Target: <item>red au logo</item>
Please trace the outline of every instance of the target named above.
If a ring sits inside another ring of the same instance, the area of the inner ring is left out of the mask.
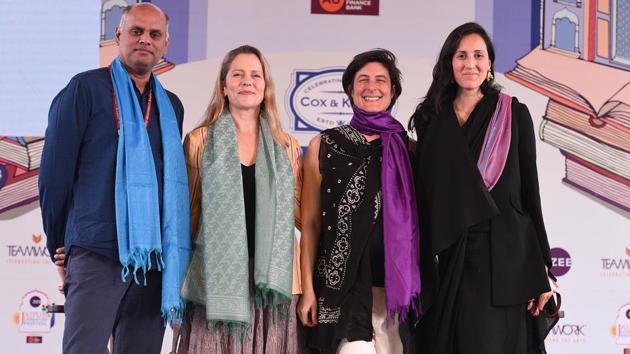
[[[345,0],[319,0],[319,3],[322,8],[323,9],[328,12],[336,12],[340,10],[343,6],[345,2]]]

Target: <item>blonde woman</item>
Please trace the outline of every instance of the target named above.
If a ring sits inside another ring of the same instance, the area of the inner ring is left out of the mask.
[[[282,130],[277,111],[273,85],[268,65],[259,50],[250,46],[241,46],[230,51],[223,60],[205,120],[185,137],[184,146],[188,170],[191,202],[191,227],[193,242],[193,255],[182,289],[182,296],[189,302],[178,349],[180,353],[300,353],[295,313],[296,294],[300,293],[298,270],[299,248],[294,237],[294,227],[300,228],[299,218],[302,164],[298,142]]]

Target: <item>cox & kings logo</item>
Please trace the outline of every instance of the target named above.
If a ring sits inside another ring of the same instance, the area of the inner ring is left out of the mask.
[[[18,313],[15,314],[14,319],[18,327],[18,332],[30,334],[36,333],[38,334],[49,333],[55,322],[54,315],[43,311],[43,308],[48,305],[49,301],[48,296],[43,292],[39,290],[32,290],[25,294],[23,297],[19,307]],[[41,338],[38,340],[32,336],[27,338],[27,343],[41,343]]]
[[[346,68],[338,67],[315,70],[295,70],[292,77],[292,83],[287,91],[285,102],[287,112],[289,112],[293,121],[293,130],[297,132],[317,132],[349,123],[353,115],[352,104],[342,87],[342,75]],[[397,103],[391,109],[394,116],[397,108]]]
[[[353,113],[350,101],[342,88],[342,75],[345,68],[330,68],[319,70],[296,70],[292,79],[292,83],[287,93],[287,111],[292,115],[294,131],[312,131],[316,132],[349,123]]]
[[[11,244],[7,245],[7,255],[6,264],[43,264],[50,265],[50,256],[46,246],[45,242],[42,242],[43,238],[42,234],[33,234],[29,243],[19,244]]]
[[[552,265],[551,272],[556,276],[562,276],[568,273],[572,266],[572,259],[569,253],[565,250],[561,248],[553,248],[550,250],[552,261]]]
[[[601,258],[601,266],[602,268],[601,275],[607,277],[630,277],[630,248],[625,247],[625,258]]]

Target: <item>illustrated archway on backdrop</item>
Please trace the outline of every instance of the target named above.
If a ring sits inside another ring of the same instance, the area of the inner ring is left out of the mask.
[[[579,42],[579,33],[580,25],[577,15],[565,8],[554,14],[552,22],[552,28],[551,32],[552,36],[551,41],[551,46],[558,49],[579,54],[580,53]]]

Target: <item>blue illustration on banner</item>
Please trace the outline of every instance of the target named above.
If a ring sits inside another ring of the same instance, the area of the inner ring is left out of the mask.
[[[342,75],[345,68],[338,67],[315,70],[295,70],[292,76],[292,83],[287,91],[286,100],[287,111],[291,115],[293,130],[305,132],[311,131],[316,132],[349,123],[353,114],[350,101],[342,88]]]

